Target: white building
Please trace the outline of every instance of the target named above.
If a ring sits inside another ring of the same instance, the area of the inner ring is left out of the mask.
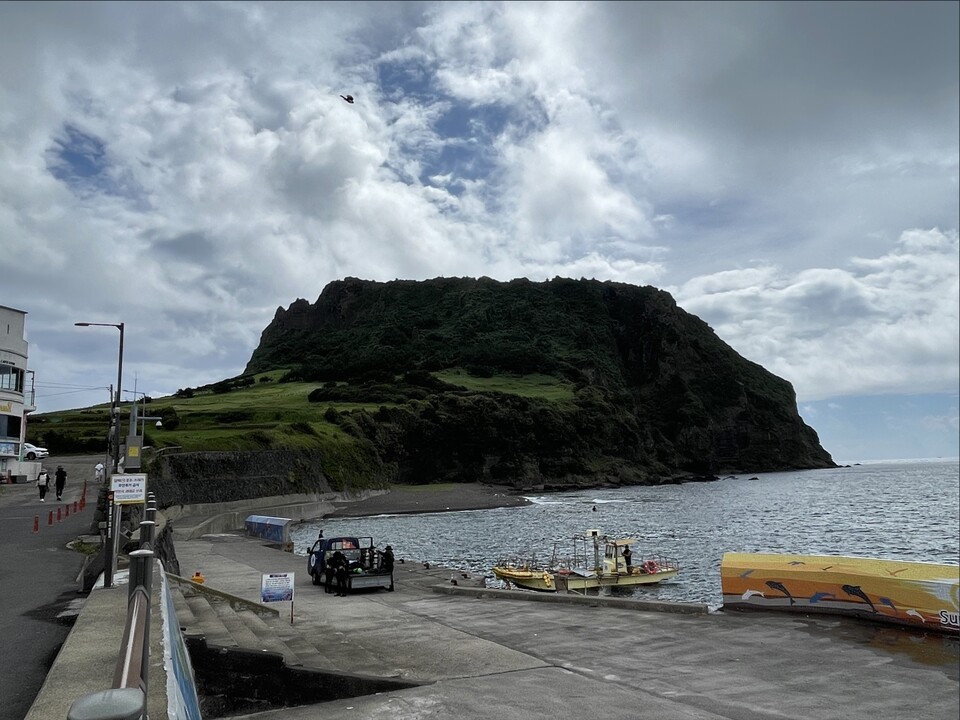
[[[35,410],[35,395],[32,381],[28,389],[27,375],[28,344],[24,338],[26,312],[0,305],[0,482],[12,476],[29,476],[35,473],[36,463],[21,462],[23,443],[25,439],[27,414]]]

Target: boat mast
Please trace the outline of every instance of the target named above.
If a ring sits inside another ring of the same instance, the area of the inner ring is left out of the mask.
[[[600,562],[599,553],[599,530],[592,530],[591,533],[593,539],[594,559],[594,567],[598,575],[598,577],[603,575],[603,567]]]

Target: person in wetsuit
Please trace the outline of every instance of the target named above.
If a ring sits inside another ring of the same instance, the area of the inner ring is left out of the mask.
[[[391,546],[387,545],[381,556],[381,568],[390,572],[390,584],[388,591],[394,591],[394,579],[393,575],[394,561],[394,554]]]
[[[331,563],[337,585],[337,591],[336,595],[339,597],[345,597],[347,593],[348,582],[348,570],[349,564],[345,556],[340,550],[336,550],[331,557]]]

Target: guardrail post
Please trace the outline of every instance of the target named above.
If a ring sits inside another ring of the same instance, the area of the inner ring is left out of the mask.
[[[144,520],[139,523],[140,535],[141,549],[153,549],[155,541],[156,527],[157,523],[152,520]]]
[[[130,552],[130,589],[128,599],[132,599],[136,591],[142,587],[147,599],[147,610],[144,622],[144,627],[141,669],[141,683],[145,696],[149,683],[149,666],[152,594],[152,584],[154,553],[151,549],[140,549]],[[134,568],[136,568],[136,585],[134,585]]]
[[[116,688],[94,692],[79,698],[72,703],[68,711],[67,720],[139,720],[146,715],[146,691],[136,688]]]

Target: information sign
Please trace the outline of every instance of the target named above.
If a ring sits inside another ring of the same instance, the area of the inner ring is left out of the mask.
[[[114,495],[114,502],[119,505],[134,504],[143,504],[146,500],[146,490],[147,474],[113,474],[111,477],[111,489]]]
[[[261,601],[265,603],[276,602],[293,602],[294,596],[294,579],[295,573],[291,572],[279,573],[262,574],[261,587]]]

